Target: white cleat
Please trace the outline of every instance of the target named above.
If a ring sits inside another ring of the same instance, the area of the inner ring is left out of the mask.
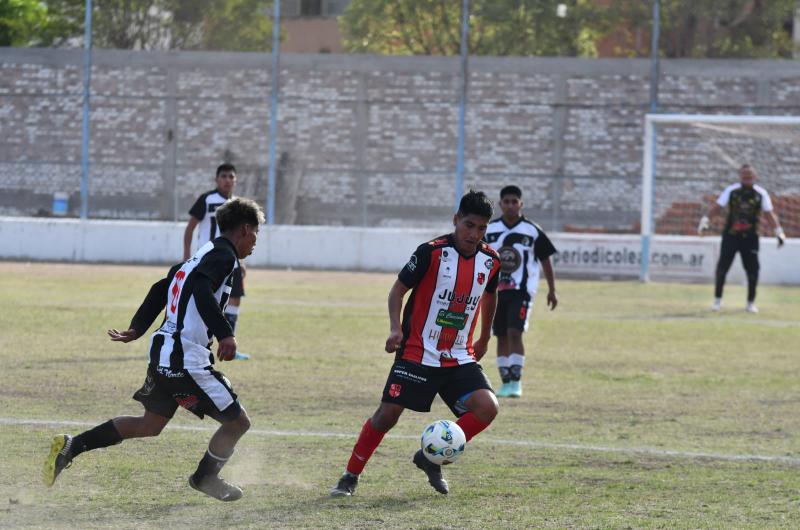
[[[715,312],[719,312],[721,309],[721,299],[715,299],[711,307],[710,308],[711,311]]]
[[[754,303],[750,302],[748,302],[746,306],[746,312],[753,314],[757,314],[759,311],[757,307]]]

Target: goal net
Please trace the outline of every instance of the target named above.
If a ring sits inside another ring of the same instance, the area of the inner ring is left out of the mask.
[[[738,171],[742,164],[748,163],[756,170],[757,182],[769,192],[775,210],[788,237],[800,237],[800,117],[770,116],[690,115],[651,114],[646,116],[645,125],[641,228],[642,242],[641,280],[648,281],[650,269],[649,257],[652,239],[654,235],[696,236],[698,222],[725,187],[739,181]],[[711,219],[710,233],[720,233],[725,220],[724,213]],[[772,235],[772,225],[762,217],[759,227],[762,235]]]

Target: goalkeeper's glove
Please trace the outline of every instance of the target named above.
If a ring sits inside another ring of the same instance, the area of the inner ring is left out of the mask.
[[[785,241],[785,234],[783,230],[779,225],[775,229],[775,236],[777,237],[778,243],[778,248],[782,247],[784,245]]]
[[[698,235],[702,235],[704,231],[704,230],[708,230],[710,221],[708,216],[707,215],[703,215],[698,225],[697,229]]]

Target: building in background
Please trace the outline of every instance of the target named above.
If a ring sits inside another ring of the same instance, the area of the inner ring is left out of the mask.
[[[289,53],[343,53],[343,37],[340,31],[338,17],[343,14],[350,0],[284,0],[282,6],[283,28],[286,33],[285,41],[281,45],[282,51]]]

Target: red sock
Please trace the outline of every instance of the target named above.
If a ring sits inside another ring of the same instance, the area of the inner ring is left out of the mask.
[[[464,432],[468,442],[475,436],[481,432],[490,425],[479,420],[472,412],[467,412],[458,419],[456,423],[459,425]]]
[[[350,473],[358,475],[362,472],[367,462],[384,437],[385,433],[375,430],[372,426],[371,419],[367,419],[363,426],[358,439],[354,447],[349,461],[346,470]]]

